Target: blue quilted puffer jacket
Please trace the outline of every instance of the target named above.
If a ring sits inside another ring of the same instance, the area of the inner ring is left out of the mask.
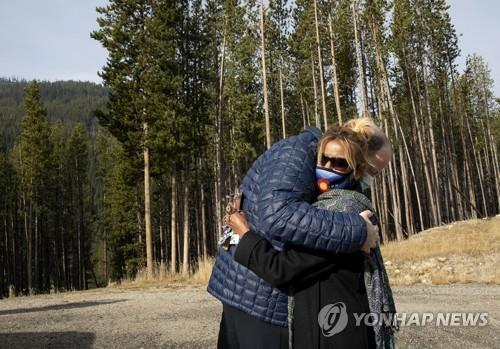
[[[243,180],[240,188],[243,193],[243,209],[252,230],[266,238],[278,249],[286,248],[288,244],[299,245],[314,249],[348,253],[358,251],[366,239],[366,223],[359,214],[335,212],[317,209],[309,204],[315,200],[317,195],[315,170],[316,164],[316,147],[321,134],[320,130],[314,127],[308,127],[304,132],[281,141],[275,144],[255,161]],[[236,248],[233,244],[228,251],[219,248],[207,291],[222,302],[239,309],[261,320],[285,327],[287,326],[287,295],[282,291],[272,287],[253,272],[234,261],[233,256]]]

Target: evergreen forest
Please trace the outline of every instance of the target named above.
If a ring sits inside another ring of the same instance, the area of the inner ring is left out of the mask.
[[[254,160],[273,144],[314,125],[322,130],[355,117],[371,116],[390,138],[394,152],[390,165],[374,183],[370,195],[381,224],[382,241],[401,240],[428,228],[455,221],[493,216],[500,212],[500,99],[495,96],[488,64],[480,55],[467,55],[465,69],[458,69],[459,41],[445,0],[110,0],[108,6],[96,8],[97,29],[89,35],[106,49],[109,57],[99,73],[103,84],[71,81],[51,82],[0,78],[0,296],[95,288],[136,275],[143,268],[152,277],[161,265],[173,273],[192,274],[200,262],[216,255],[226,197],[233,192]]]

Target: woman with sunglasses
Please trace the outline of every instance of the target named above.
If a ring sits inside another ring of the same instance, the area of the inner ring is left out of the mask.
[[[384,324],[373,325],[360,320],[360,314],[381,313],[395,314],[394,302],[378,247],[370,256],[360,251],[349,254],[335,254],[293,246],[279,252],[265,239],[250,230],[243,213],[239,212],[229,216],[228,225],[241,237],[234,257],[236,261],[247,267],[275,287],[283,289],[289,294],[289,348],[394,348],[393,328]],[[340,211],[359,212],[372,209],[369,199],[362,194],[363,186],[369,186],[372,177],[383,169],[390,158],[390,146],[386,138],[369,119],[350,122],[350,127],[334,126],[324,134],[318,145],[318,155],[316,172],[318,189],[322,193],[315,204],[319,208]],[[364,282],[368,281],[368,291]]]

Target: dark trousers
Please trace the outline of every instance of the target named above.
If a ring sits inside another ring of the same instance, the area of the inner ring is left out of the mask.
[[[258,319],[240,310],[223,303],[223,311],[220,326],[217,349],[288,349],[288,331],[287,327],[283,327],[271,324]]]

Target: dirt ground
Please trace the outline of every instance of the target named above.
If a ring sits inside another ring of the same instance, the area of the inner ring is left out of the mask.
[[[0,348],[117,348],[121,349],[134,348],[215,348],[221,311],[221,304],[205,292],[205,287],[186,287],[155,289],[103,289],[0,300]],[[476,284],[437,286],[420,285],[393,287],[398,312],[460,312],[488,312],[488,324],[482,327],[446,326],[429,325],[421,327],[415,325],[402,327],[397,336],[397,348],[482,348],[500,348],[500,286]]]

